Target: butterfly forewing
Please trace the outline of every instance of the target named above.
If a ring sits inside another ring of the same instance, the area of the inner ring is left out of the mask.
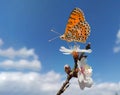
[[[70,42],[74,41],[75,42],[80,42],[85,43],[90,33],[90,29],[89,25],[85,19],[84,14],[79,8],[75,8],[71,13],[69,18],[68,21],[67,25],[66,26],[65,32],[61,37],[62,39],[67,41]]]
[[[84,15],[82,11],[83,10],[78,9],[80,8],[75,8],[71,13],[69,19],[68,20],[68,24],[67,22],[65,33],[66,33],[73,28],[73,25],[74,27],[77,23],[81,22],[84,22],[85,20]]]

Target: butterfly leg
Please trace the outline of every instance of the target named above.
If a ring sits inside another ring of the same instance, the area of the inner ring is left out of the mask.
[[[67,43],[68,46],[71,50],[72,47],[69,43],[68,41]]]
[[[78,46],[77,47],[79,46],[77,42],[74,42],[74,46]]]

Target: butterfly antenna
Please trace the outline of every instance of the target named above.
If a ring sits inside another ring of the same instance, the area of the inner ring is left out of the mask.
[[[59,37],[61,36],[58,36],[53,38],[47,41],[49,41],[50,42],[58,38]]]
[[[59,35],[62,35],[60,33],[55,31],[56,30],[51,29],[51,32],[53,32]]]

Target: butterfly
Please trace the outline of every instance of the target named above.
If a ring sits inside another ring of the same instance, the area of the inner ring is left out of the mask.
[[[87,39],[90,34],[90,27],[86,20],[85,19],[84,13],[83,13],[81,9],[77,8],[74,8],[76,9],[72,9],[74,10],[72,11],[68,20],[68,22],[66,26],[65,33],[59,37],[63,40],[66,40],[68,42],[73,42],[71,41],[75,42],[78,42],[85,43]]]

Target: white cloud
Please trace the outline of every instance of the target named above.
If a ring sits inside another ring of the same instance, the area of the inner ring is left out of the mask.
[[[0,45],[1,47],[4,43],[2,39],[0,37]]]
[[[116,44],[120,44],[120,29],[119,29],[117,34],[116,37],[117,37]]]
[[[19,70],[17,69],[21,70],[25,69],[34,70],[40,70],[41,68],[41,63],[38,59],[38,57],[34,50],[35,49],[27,49],[26,47],[18,49],[19,50],[16,50],[12,47],[5,49],[0,49],[0,56],[2,60],[0,62],[0,68],[9,69],[15,69]],[[2,39],[0,39],[0,45],[4,44],[3,43]]]
[[[120,46],[115,46],[113,49],[114,53],[116,53],[120,52]]]
[[[0,95],[32,95],[56,95],[57,92],[61,86],[63,82],[62,77],[63,79],[62,75],[59,74],[54,72],[55,71],[51,71],[49,72],[44,74],[40,74],[33,72],[26,73],[16,72],[1,72],[0,75]],[[120,83],[105,83],[93,84],[95,85],[91,87],[93,88],[86,89],[82,91],[83,90],[80,90],[77,79],[74,79],[74,78],[69,82],[71,83],[70,85],[62,95],[87,95],[89,92],[89,95],[114,95],[116,91],[120,91]]]
[[[119,29],[117,34],[116,37],[116,44],[113,49],[113,52],[116,53],[120,52],[120,29]]]
[[[13,58],[18,57],[23,58],[34,57],[32,58],[36,59],[39,57],[35,54],[34,49],[29,49],[25,48],[25,47],[18,50],[16,50],[11,47],[7,49],[0,49],[0,56],[9,58]]]
[[[28,60],[23,59],[16,61],[10,60],[6,60],[0,63],[0,67],[2,68],[9,69],[27,69],[36,70],[40,70],[41,68],[41,64],[39,60],[34,60],[30,61]]]
[[[9,95],[7,94],[12,95],[54,95],[54,94],[58,89],[60,86],[60,81],[61,77],[60,74],[58,74],[52,71],[48,72],[50,73],[43,74],[39,74],[34,72],[26,73],[27,74],[19,72],[13,73],[14,72],[9,73],[11,72],[5,72],[7,73],[4,72],[0,73],[0,95]]]
[[[68,94],[75,95],[87,95],[89,92],[89,95],[113,95],[117,92],[120,91],[120,82],[119,84],[117,83],[106,83],[108,82],[95,84],[90,88],[85,88],[85,90],[80,90],[77,80],[78,79],[74,79],[71,84],[69,88],[67,89],[69,90],[65,90],[67,91],[63,94],[66,95],[70,95]]]

